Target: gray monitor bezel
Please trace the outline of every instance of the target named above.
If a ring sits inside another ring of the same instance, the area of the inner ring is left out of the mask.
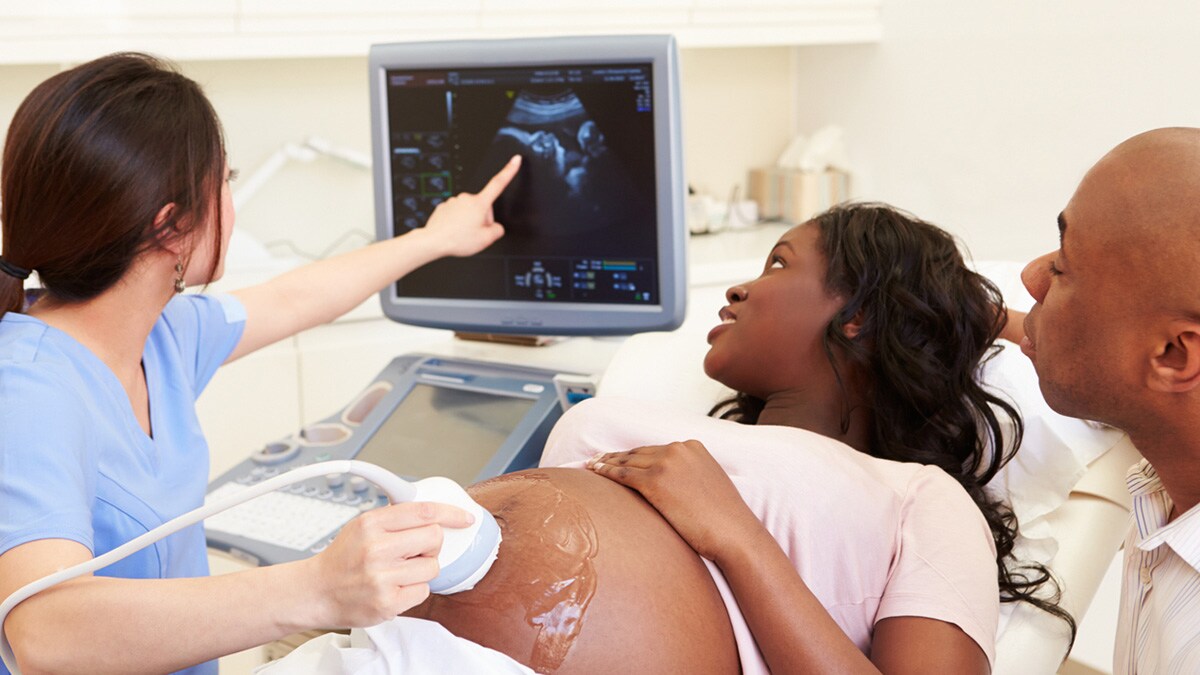
[[[623,335],[649,331],[673,330],[683,322],[686,306],[686,256],[685,194],[681,136],[678,49],[673,35],[620,35],[397,43],[372,45],[369,54],[369,73],[377,239],[394,237],[394,216],[390,192],[392,180],[386,124],[386,70],[396,68],[431,69],[511,66],[515,67],[613,63],[650,63],[652,67],[656,182],[659,303],[655,305],[614,304],[399,297],[393,283],[379,293],[383,311],[386,317],[402,323],[472,332],[553,335]]]

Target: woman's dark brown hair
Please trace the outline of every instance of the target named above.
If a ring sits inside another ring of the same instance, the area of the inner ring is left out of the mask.
[[[996,545],[1001,602],[1025,601],[1065,621],[1074,642],[1075,619],[1057,604],[1061,596],[1055,580],[1042,564],[1018,562],[1012,553],[1018,530],[1017,518],[1004,502],[988,494],[984,487],[1018,450],[1024,425],[1016,408],[981,385],[980,368],[1000,349],[993,344],[1007,319],[1002,297],[994,283],[967,267],[953,237],[939,228],[885,204],[853,203],[835,207],[811,219],[818,229],[818,245],[828,265],[825,289],[847,301],[826,327],[823,339],[826,355],[842,383],[836,352],[870,375],[869,404],[873,422],[869,453],[880,458],[938,466],[963,486],[986,518]],[[743,393],[714,407],[712,414],[745,423],[756,423],[765,401]],[[862,328],[848,338],[844,326],[858,316]],[[1011,431],[1006,440],[1000,417],[1008,419]],[[843,413],[843,427],[849,423],[849,403]]]
[[[94,298],[113,286],[142,252],[189,237],[214,216],[214,251],[220,251],[222,222],[218,200],[223,179],[225,156],[223,134],[215,112],[199,86],[163,61],[144,54],[121,53],[106,56],[52,76],[32,91],[17,110],[9,128],[0,167],[0,222],[4,259],[13,265],[36,271],[47,296],[58,302],[77,302]],[[25,299],[21,280],[0,273],[0,314],[22,311]],[[168,203],[175,206],[157,226],[156,217]],[[221,260],[214,254],[211,272],[215,273]]]

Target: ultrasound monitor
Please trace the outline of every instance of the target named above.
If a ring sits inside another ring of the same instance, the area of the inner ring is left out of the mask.
[[[476,256],[440,259],[414,271],[380,293],[385,315],[400,322],[472,332],[553,335],[627,334],[676,328],[685,311],[684,198],[680,136],[677,47],[672,36],[592,36],[373,45],[369,56],[377,235],[382,240],[422,227],[437,204],[460,192],[476,192],[515,154],[522,155],[522,170],[495,203],[494,216],[507,229],[504,237]]]

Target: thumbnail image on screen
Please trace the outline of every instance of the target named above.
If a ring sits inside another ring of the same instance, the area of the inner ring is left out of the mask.
[[[411,273],[395,286],[400,297],[455,298],[653,304],[658,303],[654,137],[650,64],[603,65],[441,70],[387,70],[387,109],[395,234],[421,227],[438,204],[459,191],[476,192],[515,154],[523,156],[522,170],[494,204],[495,218],[507,228],[504,238],[474,257],[442,259]]]

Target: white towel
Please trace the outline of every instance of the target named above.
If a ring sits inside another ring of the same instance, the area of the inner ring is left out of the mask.
[[[468,673],[484,675],[534,675],[534,671],[503,654],[454,635],[437,623],[416,618],[399,617],[369,628],[352,630],[351,635],[332,633],[320,636],[305,643],[283,659],[266,664],[255,670],[256,675],[442,675],[446,673]]]

